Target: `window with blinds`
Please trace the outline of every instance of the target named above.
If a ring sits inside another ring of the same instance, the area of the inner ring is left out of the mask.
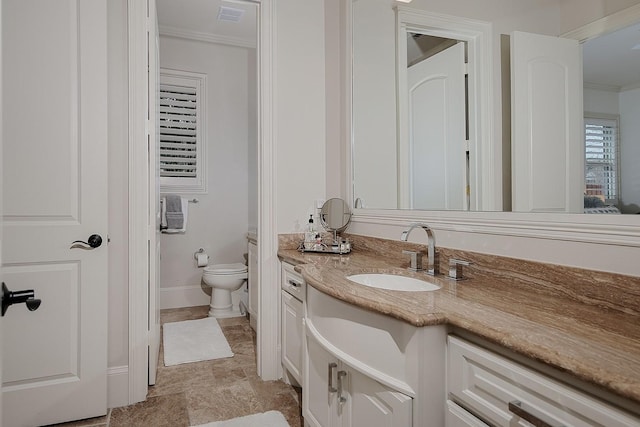
[[[160,74],[159,101],[159,162],[161,191],[202,192],[206,190],[204,146],[205,123],[203,119],[205,86],[205,76],[197,73],[161,69]]]
[[[606,205],[616,205],[619,197],[619,150],[618,121],[617,117],[594,116],[585,117],[585,195],[593,200],[599,199]]]

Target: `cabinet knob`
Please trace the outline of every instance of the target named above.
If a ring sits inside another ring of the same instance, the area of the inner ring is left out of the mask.
[[[289,278],[288,283],[291,285],[297,288],[300,288],[302,286],[301,284],[297,282],[292,279],[290,279]]]

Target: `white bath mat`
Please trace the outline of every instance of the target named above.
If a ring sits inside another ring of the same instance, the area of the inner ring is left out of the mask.
[[[269,411],[263,413],[255,414],[223,421],[214,422],[197,426],[200,427],[290,427],[284,416],[278,411]]]
[[[212,317],[208,317],[203,319],[166,323],[163,326],[164,364],[168,366],[213,359],[232,357],[233,353],[216,319]]]

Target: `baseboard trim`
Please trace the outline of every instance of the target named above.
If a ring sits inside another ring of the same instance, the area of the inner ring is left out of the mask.
[[[160,288],[160,309],[164,309],[190,307],[209,305],[211,297],[201,286],[192,285],[188,286],[165,288]],[[248,293],[246,283],[236,291],[232,292],[232,302],[236,310],[241,299],[247,307],[248,301]]]
[[[210,295],[207,294],[200,285],[194,285],[190,286],[186,286],[166,288],[160,288],[160,308],[163,309],[189,307],[207,305],[210,303]]]
[[[129,370],[128,366],[118,366],[116,367],[109,367],[107,370],[107,377],[108,391],[107,404],[108,408],[120,407],[129,405]]]

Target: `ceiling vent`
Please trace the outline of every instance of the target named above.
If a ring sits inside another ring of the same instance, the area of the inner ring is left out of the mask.
[[[220,6],[217,19],[220,21],[239,22],[241,18],[245,11],[243,9],[239,9],[225,6]]]

